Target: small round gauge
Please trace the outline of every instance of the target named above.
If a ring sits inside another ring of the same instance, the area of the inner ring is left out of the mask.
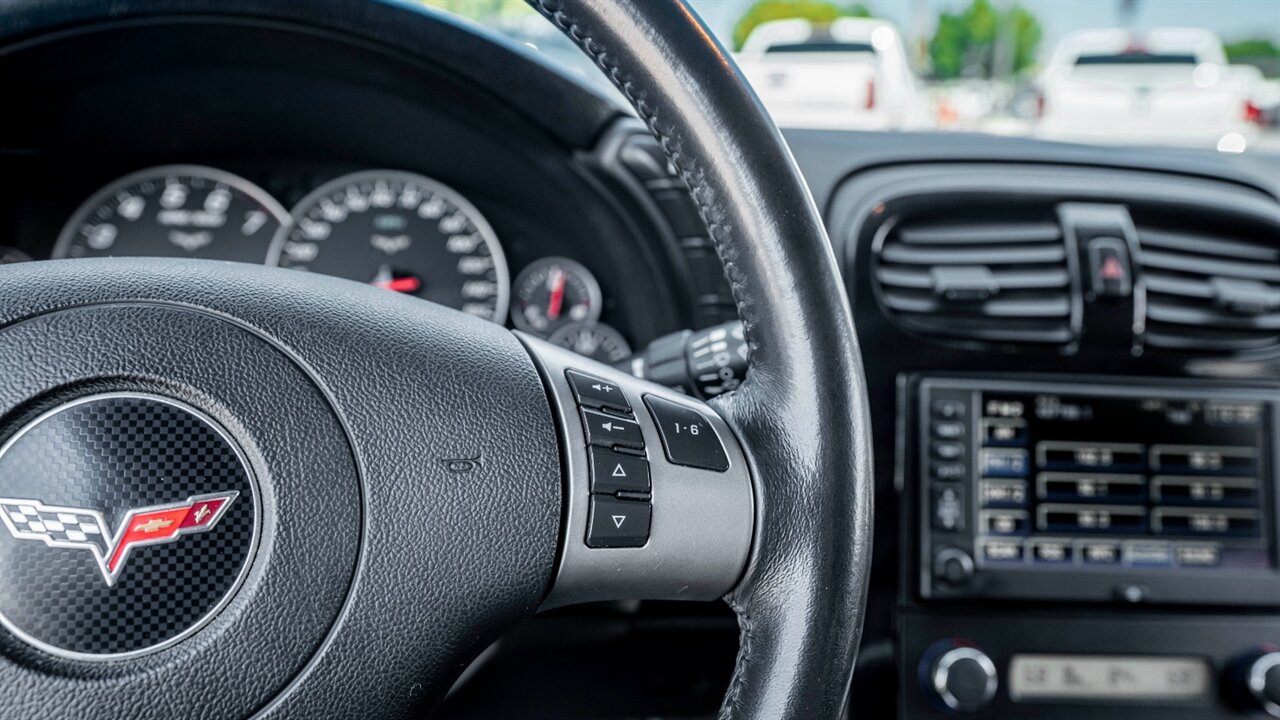
[[[286,210],[262,189],[240,177],[209,167],[175,165],[151,168],[121,178],[96,193],[75,212],[62,231],[52,254],[53,258],[73,258],[119,256],[194,257],[262,264],[275,234],[289,220]]]
[[[518,275],[514,284],[515,301],[511,311],[511,319],[519,329],[545,337],[572,323],[593,323],[599,319],[601,308],[601,292],[599,284],[587,268],[575,261],[560,257],[551,257],[538,260],[528,266]]]
[[[16,248],[5,246],[0,246],[0,265],[30,261],[33,258]]]
[[[633,355],[627,340],[615,328],[603,323],[576,323],[562,327],[549,338],[549,342],[603,363],[612,364],[625,360]]]
[[[291,214],[293,224],[278,231],[268,259],[269,264],[346,278],[432,301],[494,322],[502,322],[507,312],[510,282],[502,248],[487,221],[462,195],[433,179],[406,172],[378,170],[345,175],[321,186],[300,201]]]

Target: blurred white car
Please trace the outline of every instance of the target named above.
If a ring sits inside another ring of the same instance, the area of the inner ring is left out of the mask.
[[[1074,32],[1057,46],[1040,79],[1045,110],[1037,133],[1044,137],[1074,141],[1172,145],[1213,148],[1226,152],[1241,152],[1257,136],[1256,113],[1250,101],[1256,79],[1227,64],[1220,39],[1206,29],[1164,28],[1137,35],[1117,28]]]
[[[918,78],[912,73],[901,37],[892,25],[881,21],[844,17],[828,25],[816,25],[802,18],[764,23],[751,32],[735,59],[778,125],[785,127],[857,129],[870,130],[926,127],[932,117]]]

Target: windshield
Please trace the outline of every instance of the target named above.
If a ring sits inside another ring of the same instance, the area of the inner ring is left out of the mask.
[[[872,131],[979,132],[1098,144],[1174,146],[1224,153],[1272,154],[1280,164],[1280,6],[1269,0],[929,0],[688,0],[734,57],[777,123],[784,128],[818,128]],[[495,29],[604,91],[614,92],[593,64],[521,0],[421,0]]]

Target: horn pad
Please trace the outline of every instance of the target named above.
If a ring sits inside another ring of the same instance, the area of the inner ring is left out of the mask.
[[[69,715],[101,716],[104,695],[95,680],[123,679],[110,694],[113,707],[145,709],[167,699],[217,697],[218,715],[246,717],[281,693],[324,643],[345,603],[356,569],[362,533],[361,484],[350,442],[326,394],[284,349],[243,325],[199,310],[164,304],[105,304],[72,308],[32,317],[0,330],[0,376],[15,381],[0,383],[0,676],[4,688],[39,683]]]

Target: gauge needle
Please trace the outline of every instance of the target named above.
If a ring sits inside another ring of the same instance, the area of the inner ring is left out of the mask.
[[[557,320],[561,313],[566,283],[566,273],[560,269],[556,269],[550,280],[550,297],[547,312],[547,317],[552,320]]]
[[[413,276],[394,277],[391,272],[389,266],[383,265],[371,283],[374,287],[401,293],[413,293],[421,289],[421,281]]]

